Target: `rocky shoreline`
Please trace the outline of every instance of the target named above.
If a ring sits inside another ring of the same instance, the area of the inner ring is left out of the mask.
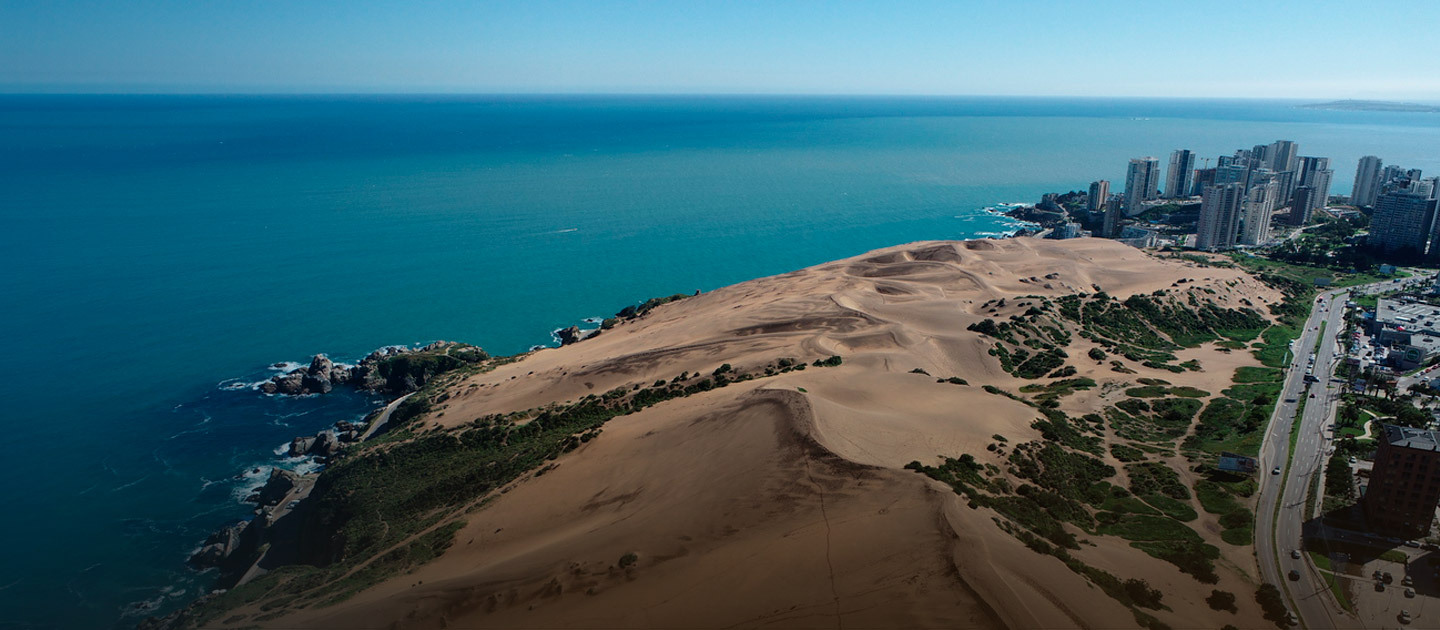
[[[461,366],[476,363],[490,358],[481,348],[457,342],[439,341],[419,347],[390,346],[373,352],[353,366],[336,363],[323,354],[313,356],[308,366],[275,376],[257,386],[258,391],[274,395],[314,395],[332,392],[338,385],[393,395],[385,406],[371,412],[361,422],[339,421],[332,428],[293,438],[283,455],[290,458],[309,457],[325,465],[351,445],[377,435],[376,425],[384,422],[401,398],[423,387],[431,378]],[[319,472],[304,474],[276,467],[272,468],[264,485],[244,499],[256,505],[254,518],[232,522],[209,536],[187,561],[194,569],[219,569],[220,575],[216,589],[233,588],[264,569],[258,566],[267,548],[286,534],[277,530],[289,515],[300,512]],[[157,625],[140,627],[166,627],[164,618]]]
[[[310,457],[322,465],[332,462],[352,446],[382,434],[390,428],[392,413],[397,421],[407,414],[404,403],[435,377],[462,367],[482,363],[492,358],[483,348],[458,342],[438,341],[419,347],[392,346],[373,351],[354,365],[338,364],[322,353],[314,356],[307,365],[274,376],[254,387],[267,395],[299,396],[322,395],[342,386],[389,395],[386,405],[371,412],[360,422],[342,421],[313,435],[294,437],[283,453],[288,457]],[[256,504],[255,517],[230,523],[210,535],[187,561],[195,570],[219,570],[219,576],[213,589],[170,615],[146,618],[137,625],[140,630],[155,630],[186,627],[194,623],[195,610],[216,597],[274,569],[300,562],[309,555],[299,533],[311,507],[307,500],[324,470],[304,474],[274,467],[263,485],[244,500]],[[626,307],[591,330],[573,326],[553,332],[564,347],[598,335],[621,322],[641,318],[656,306],[691,296],[677,294]],[[271,367],[283,369],[288,363],[276,363]]]
[[[374,351],[352,366],[336,363],[323,354],[315,355],[308,366],[277,375],[259,385],[258,389],[267,394],[296,395],[322,394],[330,392],[336,385],[350,385],[363,390],[398,393],[413,391],[424,384],[425,375],[403,370],[392,369],[401,357],[441,353],[446,357],[465,362],[475,362],[489,357],[481,348],[455,342],[437,341],[422,347],[391,346]],[[277,363],[274,367],[284,367],[285,363]]]

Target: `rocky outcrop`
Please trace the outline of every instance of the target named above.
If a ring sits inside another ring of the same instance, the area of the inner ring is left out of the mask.
[[[315,441],[309,451],[310,454],[324,457],[331,457],[338,453],[341,447],[340,442],[335,431],[326,430],[328,431],[322,431],[315,436]]]
[[[315,437],[310,437],[300,436],[292,439],[287,453],[289,457],[301,457],[309,454],[315,442]]]
[[[355,367],[338,365],[322,354],[313,357],[308,367],[296,369],[284,374],[275,376],[260,385],[260,391],[271,394],[299,395],[328,393],[337,384],[349,383],[353,379]]]
[[[255,496],[258,502],[263,506],[271,506],[279,504],[293,490],[299,485],[301,478],[299,474],[278,468],[274,468],[271,473],[266,483]]]
[[[260,385],[259,389],[266,394],[300,395],[329,393],[337,385],[352,385],[361,389],[401,394],[416,390],[435,375],[488,359],[489,355],[479,347],[453,342],[438,341],[419,348],[396,346],[382,348],[371,353],[354,366],[337,364],[324,355],[315,355],[308,366],[277,375]]]
[[[238,522],[227,526],[211,535],[199,549],[188,559],[191,565],[201,569],[221,566],[239,550],[243,531],[248,525],[244,522]]]
[[[562,346],[573,344],[584,339],[589,336],[588,331],[584,331],[577,326],[570,326],[570,327],[556,331],[556,335],[560,341]]]

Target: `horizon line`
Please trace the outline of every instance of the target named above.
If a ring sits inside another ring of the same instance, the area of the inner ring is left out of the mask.
[[[751,92],[713,92],[529,91],[393,91],[213,91],[11,91],[0,85],[0,97],[13,96],[106,96],[145,97],[149,96],[194,97],[312,97],[319,96],[342,97],[617,97],[650,98],[700,97],[715,98],[863,98],[886,99],[1038,99],[1194,101],[1257,101],[1311,103],[1363,102],[1440,105],[1440,99],[1395,100],[1380,98],[1233,96],[1083,95],[1053,94],[943,93]]]

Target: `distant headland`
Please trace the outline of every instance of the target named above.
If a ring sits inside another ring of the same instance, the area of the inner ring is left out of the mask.
[[[1329,110],[1352,111],[1412,112],[1426,112],[1433,113],[1440,112],[1440,106],[1400,102],[1365,100],[1338,100],[1322,103],[1301,105],[1300,108]]]

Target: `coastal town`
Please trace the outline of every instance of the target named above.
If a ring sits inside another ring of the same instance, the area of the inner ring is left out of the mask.
[[[1440,496],[1440,278],[1433,269],[1440,256],[1440,223],[1436,220],[1440,178],[1368,155],[1358,161],[1350,196],[1329,193],[1334,173],[1327,157],[1300,156],[1296,142],[1280,140],[1222,156],[1197,168],[1197,155],[1186,149],[1172,152],[1163,182],[1158,158],[1141,156],[1128,162],[1123,191],[1112,192],[1109,180],[1094,181],[1086,191],[1045,194],[1038,205],[1014,207],[1007,214],[1039,225],[1029,233],[1048,239],[1100,237],[1173,256],[1262,272],[1287,272],[1304,281],[1311,299],[1309,316],[1287,348],[1284,384],[1262,446],[1255,452],[1226,454],[1220,465],[1253,477],[1259,484],[1255,547],[1264,580],[1279,587],[1288,608],[1276,625],[1316,627],[1393,627],[1440,614],[1440,531],[1436,527]]]

